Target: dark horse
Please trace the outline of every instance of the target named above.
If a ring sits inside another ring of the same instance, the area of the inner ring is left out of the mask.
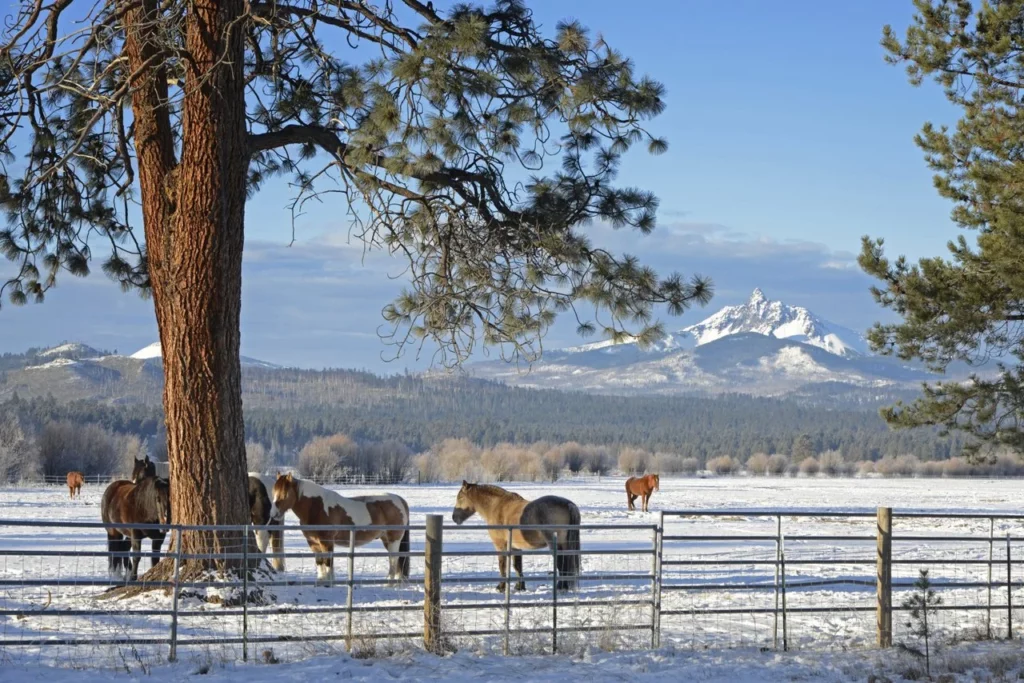
[[[453,522],[460,525],[475,513],[479,513],[488,525],[503,526],[522,525],[526,526],[547,525],[574,526],[574,528],[551,531],[537,530],[513,530],[511,546],[515,549],[535,549],[556,547],[567,552],[556,557],[558,575],[565,578],[558,581],[557,588],[562,591],[576,588],[581,571],[580,544],[580,514],[576,505],[567,499],[556,496],[546,496],[530,501],[515,493],[493,485],[473,484],[463,481],[452,515]],[[508,529],[490,529],[489,534],[496,550],[508,551]],[[522,578],[522,555],[513,554],[514,567],[520,579],[516,586],[517,591],[525,589],[526,585]],[[499,572],[503,579],[509,576],[506,556],[499,555]],[[505,591],[505,581],[497,585],[499,591]]]
[[[168,463],[152,461],[147,455],[144,459],[134,459],[134,465],[131,478],[133,483],[137,483],[145,477],[154,477],[159,476],[165,479],[169,478]]]
[[[106,489],[101,500],[101,514],[103,522],[109,524],[153,524],[168,525],[171,520],[170,489],[168,480],[153,477],[143,477],[138,483],[122,480],[113,481]],[[128,529],[107,527],[109,559],[109,570],[112,575],[122,574],[128,568],[131,581],[138,579],[138,568],[141,558],[141,545],[143,537],[152,539],[152,565],[156,564],[167,531],[160,529]],[[115,556],[114,553],[125,553],[130,549],[133,554],[130,560],[123,556]]]
[[[273,504],[272,493],[276,478],[251,471],[248,475],[248,493],[251,517],[251,521],[254,527],[276,527],[271,530],[255,529],[256,542],[261,552],[267,552],[268,545],[272,545],[272,550],[276,556],[270,561],[273,568],[279,571],[285,570],[285,557],[278,555],[284,552],[283,533],[283,516]]]

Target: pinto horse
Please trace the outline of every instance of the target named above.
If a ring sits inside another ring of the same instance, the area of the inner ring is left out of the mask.
[[[80,492],[84,482],[84,476],[81,472],[75,471],[71,471],[67,473],[66,481],[69,491],[69,497],[73,500],[76,496],[80,497]]]
[[[283,512],[279,512],[273,505],[272,494],[276,478],[251,471],[248,475],[248,492],[252,524],[256,527],[265,527],[272,526],[277,528],[272,530],[266,529],[257,529],[255,533],[256,539],[260,552],[267,552],[268,545],[272,545],[272,550],[275,555],[284,552],[283,535]],[[271,561],[273,568],[279,571],[285,571],[285,557],[276,555]]]
[[[513,549],[535,549],[556,547],[570,552],[557,555],[557,572],[562,578],[557,585],[558,590],[570,590],[576,588],[581,571],[580,544],[580,512],[573,502],[557,496],[544,496],[529,502],[518,494],[493,485],[473,484],[463,481],[452,515],[453,522],[460,525],[475,513],[479,513],[488,525],[505,526],[521,525],[528,526],[545,525],[576,526],[572,528],[554,531],[532,530],[512,530],[512,545]],[[500,551],[507,551],[509,530],[492,528],[489,533],[495,548]],[[520,577],[515,590],[524,590],[526,586],[523,576],[521,555],[513,555],[514,568]],[[508,558],[499,554],[499,572],[503,579],[509,577]],[[496,586],[499,591],[505,591],[505,580]]]
[[[302,532],[316,556],[317,580],[329,586],[334,582],[333,551],[335,544],[346,546],[354,535],[354,546],[361,546],[379,538],[389,554],[389,582],[396,583],[409,577],[409,559],[410,535],[408,529],[380,530],[358,529],[369,526],[407,526],[409,522],[409,506],[402,497],[392,494],[347,498],[307,480],[297,479],[291,473],[278,476],[273,488],[273,506],[280,517],[290,510],[296,515],[302,525],[323,525],[357,527],[354,533],[349,530],[307,530]]]
[[[131,479],[133,483],[138,483],[143,477],[160,477],[165,479],[169,479],[169,463],[165,462],[152,461],[147,455],[144,459],[134,459],[134,465]]]
[[[154,477],[145,477],[138,483],[122,480],[111,482],[106,489],[101,500],[101,520],[107,524],[152,524],[169,525],[171,520],[170,487],[167,480]],[[123,574],[123,569],[128,569],[130,580],[137,580],[142,538],[152,538],[152,565],[156,564],[167,531],[160,529],[129,529],[108,527],[109,572],[114,576]],[[125,552],[130,549],[133,554],[131,559],[113,554]]]
[[[659,475],[655,474],[648,474],[641,477],[628,478],[625,485],[627,496],[628,510],[635,511],[634,503],[638,496],[642,498],[642,511],[647,512],[653,491],[660,490],[660,482]]]

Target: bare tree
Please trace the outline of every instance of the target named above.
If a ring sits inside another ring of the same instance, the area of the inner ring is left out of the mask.
[[[33,443],[22,427],[16,416],[12,413],[0,414],[0,482],[16,482],[22,479],[30,478],[39,474],[38,454]]]

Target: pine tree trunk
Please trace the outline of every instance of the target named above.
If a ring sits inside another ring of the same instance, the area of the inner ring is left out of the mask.
[[[164,404],[170,469],[173,523],[190,525],[243,524],[249,521],[241,394],[240,341],[241,278],[247,164],[241,16],[244,8],[242,0],[198,0],[185,16],[187,64],[181,101],[181,149],[177,161],[168,109],[168,85],[163,69],[146,69],[132,100],[148,264],[162,350],[164,374]],[[149,19],[159,11],[155,0],[146,0],[132,13],[124,51],[133,68],[146,62],[162,47]],[[239,552],[240,533],[186,532],[182,538],[183,553]],[[169,568],[160,565],[143,578],[166,578]]]

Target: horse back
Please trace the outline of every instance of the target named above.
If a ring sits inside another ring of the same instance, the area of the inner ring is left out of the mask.
[[[571,501],[562,497],[549,495],[541,497],[529,502],[523,508],[518,523],[524,525],[578,525],[580,521],[580,514],[576,505]],[[532,548],[544,547],[547,543],[543,531],[532,531],[528,530],[521,532],[523,539]]]
[[[134,485],[132,482],[125,480],[115,480],[109,484],[105,490],[101,500],[101,518],[104,523],[125,523],[123,509],[128,494],[133,489]]]

